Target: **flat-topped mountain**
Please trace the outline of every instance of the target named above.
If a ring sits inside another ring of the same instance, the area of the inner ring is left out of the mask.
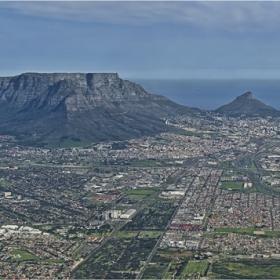
[[[117,73],[58,73],[50,74],[26,73],[18,76],[0,78],[0,134],[16,135],[19,139],[42,141],[49,139],[86,139],[90,141],[111,140],[121,140],[142,135],[170,130],[161,118],[173,114],[194,112],[199,110],[179,105],[162,96],[150,94],[139,85],[119,78]]]
[[[228,116],[235,117],[245,116],[248,117],[258,116],[262,117],[271,116],[279,116],[280,112],[273,108],[258,100],[253,96],[252,92],[247,92],[239,96],[234,100],[228,104],[222,106],[215,110],[215,112]]]

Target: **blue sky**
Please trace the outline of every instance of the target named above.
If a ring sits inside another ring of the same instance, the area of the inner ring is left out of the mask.
[[[22,2],[18,2],[0,2],[0,76],[16,75],[25,72],[118,72],[122,78],[150,79],[155,78],[187,79],[198,78],[280,78],[280,2],[228,2],[224,1],[212,2],[190,2],[143,1],[85,2]]]

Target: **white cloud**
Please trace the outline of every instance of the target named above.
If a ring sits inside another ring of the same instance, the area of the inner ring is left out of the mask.
[[[232,32],[243,32],[248,31],[259,32],[273,30],[279,28],[280,22],[280,2],[241,2],[237,1],[199,2],[179,1],[175,2],[157,1],[152,2],[148,1],[134,1],[130,2],[124,1],[115,1],[109,2],[105,1],[91,2],[72,1],[48,2],[42,2],[38,1],[32,2],[22,2],[0,2],[0,8],[6,8],[11,9],[20,14],[67,20],[97,22],[115,24],[132,24],[136,25],[160,23],[174,23],[190,25],[206,28],[211,28],[228,30]]]

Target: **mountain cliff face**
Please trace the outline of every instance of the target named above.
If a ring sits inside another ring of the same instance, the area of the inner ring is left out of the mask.
[[[226,105],[222,106],[215,110],[215,112],[228,116],[235,117],[240,117],[242,116],[247,117],[260,116],[258,117],[275,116],[279,116],[280,112],[273,108],[274,107],[269,106],[258,100],[253,96],[252,92],[247,92],[240,96],[239,96],[233,101]]]
[[[121,140],[146,134],[165,131],[169,129],[160,118],[171,114],[188,113],[196,110],[179,105],[162,96],[149,94],[141,86],[126,80],[122,80],[116,73],[101,74],[103,73],[62,73],[48,74],[26,73],[18,76],[0,78],[0,134],[6,134],[15,135],[19,138],[40,141],[47,139],[75,138],[93,141],[106,140]]]

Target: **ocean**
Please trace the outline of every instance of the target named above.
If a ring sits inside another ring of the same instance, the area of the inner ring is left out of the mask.
[[[280,80],[154,80],[134,79],[130,81],[138,83],[149,93],[162,95],[181,105],[209,110],[213,110],[232,101],[238,96],[248,91],[252,92],[255,98],[280,111]]]

